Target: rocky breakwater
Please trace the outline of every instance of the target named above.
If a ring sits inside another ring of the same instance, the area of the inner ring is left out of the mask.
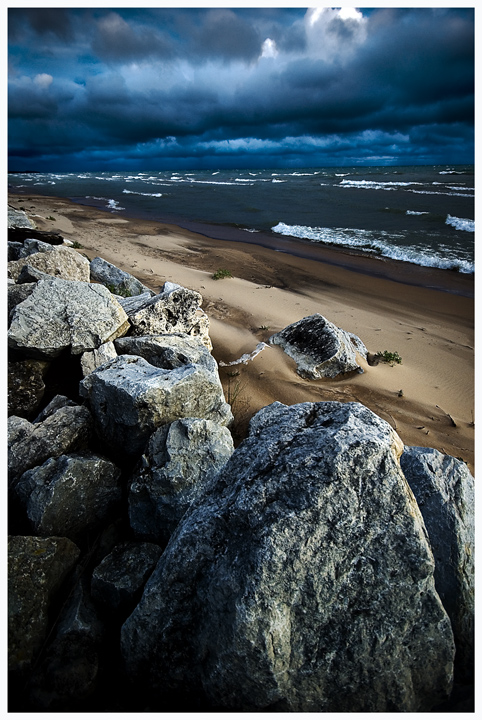
[[[424,711],[456,705],[453,688],[470,688],[473,659],[473,479],[462,462],[423,448],[405,448],[392,427],[359,403],[306,403],[289,407],[274,402],[251,419],[249,435],[235,451],[229,429],[233,414],[225,402],[199,294],[167,282],[157,294],[99,257],[90,263],[72,248],[54,245],[27,224],[9,245],[9,356],[9,670],[11,711],[131,711],[196,710],[349,712]],[[82,269],[82,278],[70,276],[69,266]],[[359,339],[346,339],[360,353]],[[314,366],[325,361],[317,350]]]

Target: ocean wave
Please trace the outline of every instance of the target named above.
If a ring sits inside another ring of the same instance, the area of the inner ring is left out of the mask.
[[[458,230],[461,230],[469,232],[475,232],[475,221],[469,219],[459,218],[448,214],[445,223],[454,227]]]
[[[465,172],[461,171],[449,170],[445,170],[447,171],[439,171],[439,174],[443,175],[448,174],[465,174]]]
[[[286,181],[287,180],[282,180],[275,178],[273,178],[272,181],[272,183],[285,183]]]
[[[431,214],[427,211],[417,211],[407,210],[406,213],[408,215],[414,215],[418,216],[427,214]]]
[[[339,186],[351,188],[370,189],[391,190],[395,190],[399,187],[403,187],[413,185],[423,185],[423,183],[417,182],[387,181],[387,182],[364,180],[342,180]]]
[[[149,197],[162,197],[162,193],[145,193],[127,190],[128,189],[123,189],[122,193],[126,194],[130,194]]]
[[[382,231],[378,232],[358,229],[309,227],[296,225],[289,225],[281,222],[271,228],[273,232],[283,235],[341,247],[357,249],[370,254],[374,254],[396,260],[415,264],[426,267],[455,270],[464,273],[474,273],[474,265],[466,260],[456,257],[447,246],[440,247],[444,256],[428,252],[426,248],[419,245],[403,246],[392,244],[389,239],[395,240],[403,236]]]
[[[420,194],[437,195],[441,195],[453,197],[455,196],[460,197],[473,198],[475,195],[470,195],[466,193],[450,192],[443,192],[423,190],[419,190],[409,189],[408,191],[413,193]]]

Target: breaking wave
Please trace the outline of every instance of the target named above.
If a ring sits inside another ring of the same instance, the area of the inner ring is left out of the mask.
[[[475,232],[475,221],[469,219],[459,218],[448,214],[445,223],[454,227],[458,230],[461,230],[469,232]]]
[[[379,231],[380,232],[359,229],[311,227],[296,225],[289,225],[281,222],[271,228],[273,232],[283,235],[341,247],[357,249],[365,252],[400,261],[413,263],[421,266],[455,270],[464,273],[474,273],[474,264],[457,257],[453,250],[444,245],[440,248],[444,256],[428,252],[425,246],[413,244],[408,246],[393,244],[390,240],[395,242],[404,237],[403,235]]]

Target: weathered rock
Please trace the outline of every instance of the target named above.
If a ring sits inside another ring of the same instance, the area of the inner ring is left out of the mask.
[[[155,294],[131,274],[120,269],[114,265],[100,257],[96,257],[90,263],[90,274],[91,280],[101,283],[109,289],[113,293],[121,295],[135,296],[144,293],[148,293],[149,297]]]
[[[43,538],[28,536],[10,536],[8,543],[8,631],[9,639],[8,658],[9,670],[15,672],[24,671],[31,666],[46,637],[49,626],[48,612],[50,604],[64,581],[75,565],[80,554],[78,547],[70,540],[61,537]]]
[[[8,416],[7,425],[7,437],[8,447],[11,447],[12,445],[28,436],[34,429],[33,424],[24,418],[15,416]]]
[[[99,348],[92,351],[84,352],[81,358],[81,364],[83,376],[84,378],[103,364],[117,357],[117,353],[113,342],[110,341],[99,346]]]
[[[24,258],[30,255],[40,252],[49,252],[53,250],[54,246],[39,239],[35,238],[26,238],[19,253],[19,258]]]
[[[36,286],[36,281],[31,283],[13,284],[8,286],[8,308],[9,324],[11,319],[14,308],[30,296]]]
[[[10,235],[11,229],[24,229],[27,231],[36,227],[34,222],[27,215],[24,211],[19,210],[9,207],[8,208],[8,233],[9,239],[13,239]],[[20,239],[16,237],[15,239]],[[26,236],[28,237],[28,233]]]
[[[129,497],[129,517],[131,526],[137,537],[165,545],[187,509],[202,492],[206,481],[224,466],[234,450],[232,437],[228,429],[211,421],[192,418],[186,418],[160,428],[152,434],[140,463],[133,476]]]
[[[47,231],[41,231],[36,228],[32,220],[27,220],[29,225],[12,227],[9,222],[8,233],[8,240],[22,243],[27,239],[35,238],[52,245],[61,245],[64,243],[64,239],[60,234]]]
[[[125,312],[105,287],[87,283],[54,278],[39,281],[32,294],[15,308],[8,334],[9,348],[21,350],[30,357],[50,358],[57,357],[65,348],[70,348],[72,354],[79,354],[87,350],[96,349],[102,344],[123,335],[128,330],[129,324]]]
[[[390,426],[360,404],[326,402],[285,407],[278,402],[260,411],[252,421],[250,434],[178,525],[145,589],[141,602],[122,627],[121,643],[128,676],[143,679],[158,697],[175,692],[178,698],[205,696],[211,708],[244,711],[353,712],[426,711],[448,696],[452,682],[454,647],[451,625],[433,585],[434,563],[420,512],[399,465],[402,443]]]
[[[406,478],[415,496],[425,522],[435,561],[435,587],[451,620],[457,650],[456,657],[456,667],[462,677],[466,679],[473,677],[474,663],[474,605],[475,583],[474,551],[475,539],[475,503],[474,480],[465,463],[431,448],[417,447],[406,447],[400,461]]]
[[[116,298],[123,308],[128,315],[133,313],[138,310],[142,308],[149,299],[154,295],[149,291],[135,296],[123,298],[122,296],[116,296]]]
[[[125,619],[135,607],[141,596],[144,585],[154,569],[162,553],[161,548],[156,544],[144,542],[124,542],[114,548],[95,569],[92,575],[91,588],[92,598],[102,606],[107,608],[117,616],[121,615]]]
[[[46,462],[23,473],[16,484],[15,491],[25,509],[35,534],[41,536],[59,535],[77,541],[89,530],[97,529],[112,513],[120,503],[122,493],[119,481],[121,472],[111,461],[90,452],[84,452],[49,458]]]
[[[65,407],[77,407],[77,403],[67,397],[63,395],[58,394],[50,401],[36,418],[32,421],[34,424],[42,422],[53,414],[58,410]]]
[[[153,367],[141,357],[123,355],[103,365],[85,378],[80,384],[80,395],[88,399],[93,414],[98,435],[114,450],[124,455],[133,456],[142,452],[149,437],[156,428],[184,417],[195,417],[213,420],[226,426],[233,420],[230,406],[225,402],[221,384],[203,366],[189,365],[168,371]]]
[[[8,241],[7,245],[8,249],[7,254],[7,261],[17,260],[23,247],[23,243],[11,241]]]
[[[353,371],[363,372],[356,360],[356,352],[366,356],[367,351],[360,338],[339,328],[319,314],[314,314],[288,326],[278,333],[270,337],[269,342],[281,346],[285,353],[295,360],[297,364],[297,373],[302,377],[310,379],[318,379],[322,377],[334,378],[338,375]]]
[[[90,282],[90,264],[88,259],[76,251],[65,246],[51,246],[48,252],[37,252],[28,256],[28,263],[22,258],[15,261],[11,261],[7,264],[9,276],[16,280],[20,274],[23,266],[27,264],[36,269],[46,274],[65,279],[75,281]]]
[[[27,263],[23,265],[16,279],[16,284],[26,284],[37,283],[39,280],[51,278],[50,274],[43,272]]]
[[[189,335],[180,333],[137,337],[126,337],[115,340],[114,344],[118,354],[136,355],[142,357],[153,366],[168,370],[178,368],[188,364],[196,364],[204,367],[218,378],[218,367],[216,361],[202,341]]]
[[[162,292],[148,300],[143,307],[128,315],[132,326],[131,335],[136,336],[154,335],[178,332],[189,334],[195,323],[196,312],[202,303],[202,297],[198,292],[167,282],[163,287]]]
[[[48,459],[87,448],[93,429],[92,417],[88,409],[82,406],[63,407],[43,421],[32,425],[33,429],[31,433],[11,445],[8,454],[8,467],[9,481],[12,485],[24,472],[43,463]]]
[[[8,414],[29,418],[39,406],[44,395],[45,389],[44,377],[48,366],[48,362],[32,359],[21,360],[21,361],[8,363]]]
[[[84,583],[80,580],[75,586],[66,606],[62,610],[53,638],[47,647],[41,663],[30,679],[30,701],[37,710],[52,711],[60,710],[65,711],[78,712],[80,703],[88,699],[96,689],[100,666],[101,644],[105,635],[104,628],[97,614]]]

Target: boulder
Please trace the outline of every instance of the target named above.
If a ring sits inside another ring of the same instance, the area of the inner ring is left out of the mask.
[[[333,378],[341,374],[354,371],[363,372],[356,360],[356,352],[366,357],[367,350],[360,338],[339,328],[319,314],[314,314],[288,326],[278,333],[271,336],[269,340],[270,344],[280,345],[286,354],[293,358],[297,364],[297,373],[302,377],[310,379],[318,379],[324,377]]]
[[[450,621],[434,588],[434,563],[421,514],[398,463],[403,445],[391,427],[359,403],[319,402],[286,407],[278,402],[261,410],[251,422],[250,434],[184,515],[145,588],[142,599],[122,628],[121,645],[128,675],[150,687],[157,701],[172,695],[186,704],[191,696],[205,698],[209,708],[217,710],[291,712],[419,712],[429,710],[448,697],[452,684],[454,645]]]
[[[105,287],[81,282],[52,278],[39,281],[30,296],[15,308],[8,334],[9,348],[21,350],[30,357],[51,358],[58,356],[64,349],[70,348],[72,354],[79,354],[85,351],[96,349],[102,344],[127,333],[129,325],[125,312]]]
[[[110,341],[101,345],[96,349],[91,351],[87,351],[82,354],[81,361],[81,365],[83,377],[85,377],[103,364],[117,357],[117,353],[113,342]]]
[[[35,419],[32,421],[34,424],[42,422],[53,414],[58,410],[65,407],[75,407],[78,405],[74,401],[67,397],[59,394],[54,396],[52,400],[48,403]]]
[[[36,268],[26,262],[21,269],[15,280],[16,284],[27,284],[36,283],[40,280],[44,279],[48,279],[51,275]]]
[[[36,286],[36,280],[35,282],[19,284],[12,284],[8,286],[8,307],[9,325],[15,307],[29,297],[35,288]]]
[[[191,504],[203,491],[206,480],[223,467],[233,452],[233,439],[228,429],[211,421],[185,417],[155,431],[150,438],[140,463],[133,476],[129,494],[129,513],[130,525],[137,537],[165,545],[187,509]]]
[[[92,598],[101,606],[118,616],[125,618],[132,612],[140,598],[144,585],[154,569],[162,553],[161,548],[156,544],[144,542],[125,542],[116,546],[93,571],[91,583]]]
[[[7,425],[7,443],[9,448],[14,444],[31,434],[34,428],[32,424],[24,418],[15,416],[8,416]]]
[[[8,415],[14,415],[28,418],[36,411],[40,404],[44,395],[45,389],[44,377],[48,366],[48,362],[32,359],[20,360],[22,361],[8,363]]]
[[[406,447],[401,457],[401,467],[415,496],[426,526],[435,560],[435,587],[451,620],[457,650],[456,659],[456,669],[463,680],[473,679],[474,663],[474,605],[475,583],[474,549],[475,541],[475,503],[474,480],[465,462],[431,448],[419,447]]]
[[[30,225],[22,227],[18,226],[14,227],[9,226],[8,231],[8,240],[18,242],[24,243],[26,239],[30,239],[35,238],[52,245],[61,245],[64,243],[64,239],[60,234],[47,231],[41,231],[35,228],[33,221],[29,221]]]
[[[68,280],[90,282],[90,267],[89,260],[83,255],[72,249],[65,246],[50,246],[49,252],[41,251],[28,255],[28,263],[21,256],[19,260],[9,261],[7,265],[9,276],[16,280],[20,274],[23,266],[27,264],[37,270],[43,273]]]
[[[8,241],[7,246],[8,250],[7,251],[7,261],[18,260],[21,251],[23,247],[23,243],[19,242],[12,241]]]
[[[130,297],[124,297],[116,295],[116,298],[123,308],[128,315],[133,313],[138,310],[142,308],[145,304],[153,295],[151,291]]]
[[[140,357],[123,355],[103,365],[85,378],[80,384],[80,395],[89,401],[98,435],[109,447],[124,456],[134,456],[142,452],[149,437],[156,428],[184,417],[195,417],[209,419],[227,426],[233,419],[230,407],[225,401],[221,383],[201,365],[187,365],[170,371],[156,368]]]
[[[78,581],[61,612],[53,636],[46,648],[40,664],[36,667],[30,680],[30,702],[37,711],[51,711],[78,712],[80,703],[85,702],[96,689],[101,665],[102,643],[105,636],[104,627],[98,616],[84,581]]]
[[[202,302],[202,297],[198,292],[190,290],[173,283],[166,282],[161,293],[147,300],[142,307],[129,314],[129,319],[132,326],[131,335],[136,336],[154,335],[177,332],[190,334],[197,321],[196,313]]]
[[[126,337],[115,340],[114,344],[118,354],[136,355],[142,357],[153,366],[168,370],[178,368],[188,364],[196,364],[204,367],[218,378],[218,367],[216,361],[202,340],[183,333],[173,333],[160,335],[137,337]]]
[[[53,245],[36,238],[27,238],[23,243],[20,251],[19,252],[19,258],[24,258],[30,255],[40,252],[49,252],[55,249]]]
[[[118,268],[109,262],[99,257],[95,257],[90,263],[90,276],[91,280],[102,284],[108,288],[111,292],[123,296],[135,296],[145,292],[150,296],[155,294],[132,275]]]
[[[43,463],[48,459],[87,448],[93,429],[92,417],[88,409],[82,406],[61,408],[41,422],[31,425],[32,431],[11,445],[8,452],[8,465],[9,483],[14,484],[25,471]]]
[[[27,214],[23,211],[8,207],[8,235],[9,239],[14,239],[10,235],[11,229],[23,229],[27,232],[26,237],[28,237],[28,232],[36,227],[34,221],[28,218]],[[17,241],[18,239],[16,236],[15,238]]]
[[[96,529],[111,516],[121,501],[120,471],[111,461],[90,452],[62,455],[57,458],[51,457],[42,464],[27,471],[20,477],[15,487],[16,494],[25,509],[35,535],[44,536],[63,536],[78,542],[87,531]]]
[[[70,540],[60,537],[43,538],[28,536],[10,536],[8,542],[8,664],[10,672],[21,672],[30,668],[45,640],[49,627],[49,609],[52,602],[66,578],[75,566],[80,554],[79,548]]]

